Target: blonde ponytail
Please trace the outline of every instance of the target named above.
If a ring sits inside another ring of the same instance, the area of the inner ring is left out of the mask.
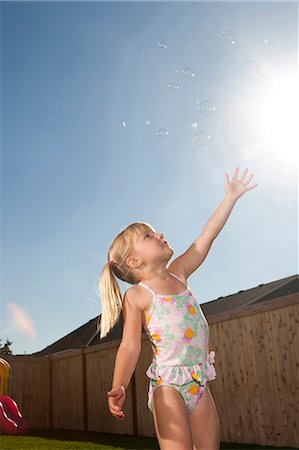
[[[118,284],[113,274],[111,265],[108,262],[104,267],[101,274],[100,279],[100,292],[102,293],[101,298],[102,309],[101,320],[102,321],[98,320],[97,331],[100,331],[100,339],[106,336],[109,332],[114,326],[119,319],[122,307],[122,298],[120,289]]]

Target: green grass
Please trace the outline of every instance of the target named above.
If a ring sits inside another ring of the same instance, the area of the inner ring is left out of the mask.
[[[133,450],[140,449],[144,450],[159,449],[158,440],[154,437],[146,437],[130,435],[125,435],[105,433],[89,432],[84,432],[68,430],[44,430],[30,429],[30,435],[15,436],[11,435],[4,435],[0,436],[0,446],[1,450],[91,450]],[[221,450],[265,449],[272,450],[294,450],[289,447],[277,447],[261,446],[254,444],[239,444],[221,443]]]

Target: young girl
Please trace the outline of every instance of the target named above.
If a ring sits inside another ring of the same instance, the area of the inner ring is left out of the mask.
[[[97,323],[101,339],[108,333],[118,320],[122,311],[124,322],[122,339],[116,356],[112,387],[108,394],[108,407],[112,415],[119,419],[125,419],[125,414],[121,409],[125,401],[127,388],[138,361],[141,349],[142,325],[150,339],[153,352],[153,359],[146,372],[150,381],[148,395],[148,407],[153,414],[154,424],[159,445],[162,450],[219,450],[220,440],[219,421],[215,405],[207,383],[216,378],[214,351],[208,353],[209,344],[208,340],[209,330],[208,323],[193,293],[187,283],[187,279],[203,262],[214,240],[226,222],[238,198],[258,184],[248,187],[253,175],[246,180],[247,168],[238,181],[238,167],[236,167],[231,183],[225,172],[225,195],[219,207],[209,219],[200,235],[185,252],[174,260],[167,269],[166,265],[174,252],[162,234],[145,222],[137,222],[129,225],[115,237],[108,250],[108,261],[101,272],[100,285],[102,304],[101,323]],[[118,283],[115,277],[133,285],[124,294],[123,301]]]

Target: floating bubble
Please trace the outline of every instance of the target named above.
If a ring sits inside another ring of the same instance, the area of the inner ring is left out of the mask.
[[[191,125],[192,128],[198,128],[198,123],[197,122],[193,122]]]
[[[256,78],[258,78],[260,74],[260,70],[259,66],[256,62],[251,60],[247,60],[246,62],[242,64],[242,72],[244,76],[251,79]]]
[[[237,113],[233,115],[230,122],[233,127],[234,128],[239,131],[241,131],[245,129],[249,125],[250,121],[248,117],[245,113]]]
[[[168,86],[168,88],[174,91],[179,90],[179,86],[175,83],[169,83]]]
[[[168,134],[168,131],[166,129],[162,128],[157,131],[157,136],[162,139],[165,139]]]
[[[195,77],[195,73],[194,73],[192,68],[188,67],[186,67],[182,72],[184,76],[188,79],[193,79]]]
[[[268,39],[266,38],[264,38],[264,44],[267,45],[268,43]]]
[[[149,126],[150,124],[149,120],[145,120],[145,124]]]
[[[193,137],[193,142],[196,144],[200,146],[205,146],[209,141],[210,143],[210,135],[204,131],[202,130],[200,130],[196,132]]]
[[[235,44],[236,40],[236,34],[231,30],[224,30],[223,29],[222,34],[224,38],[226,46],[227,45],[231,45]]]
[[[167,48],[167,44],[164,42],[159,41],[158,44],[159,46],[163,48]]]
[[[198,108],[202,114],[207,116],[213,112],[214,110],[215,112],[215,107],[211,101],[209,100],[205,100],[201,102],[200,101]]]
[[[163,115],[165,118],[168,118],[168,116],[166,112],[164,112]]]
[[[127,127],[126,122],[122,122],[123,126],[126,127]]]

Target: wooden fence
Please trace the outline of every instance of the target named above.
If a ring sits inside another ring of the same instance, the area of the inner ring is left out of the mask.
[[[292,294],[239,310],[207,317],[209,325],[209,349],[215,351],[215,367],[218,378],[208,383],[219,415],[221,442],[254,443],[264,445],[299,447],[299,442],[299,370],[299,294]],[[147,336],[143,332],[141,354],[128,388],[124,409],[127,418],[122,422],[113,417],[108,410],[107,392],[111,387],[115,359],[120,340],[101,344],[96,346],[61,352],[46,357],[4,356],[12,366],[11,386],[11,396],[17,402],[24,417],[28,419],[31,428],[49,428],[155,436],[153,417],[147,406],[148,379],[144,373],[152,360],[152,350]]]

